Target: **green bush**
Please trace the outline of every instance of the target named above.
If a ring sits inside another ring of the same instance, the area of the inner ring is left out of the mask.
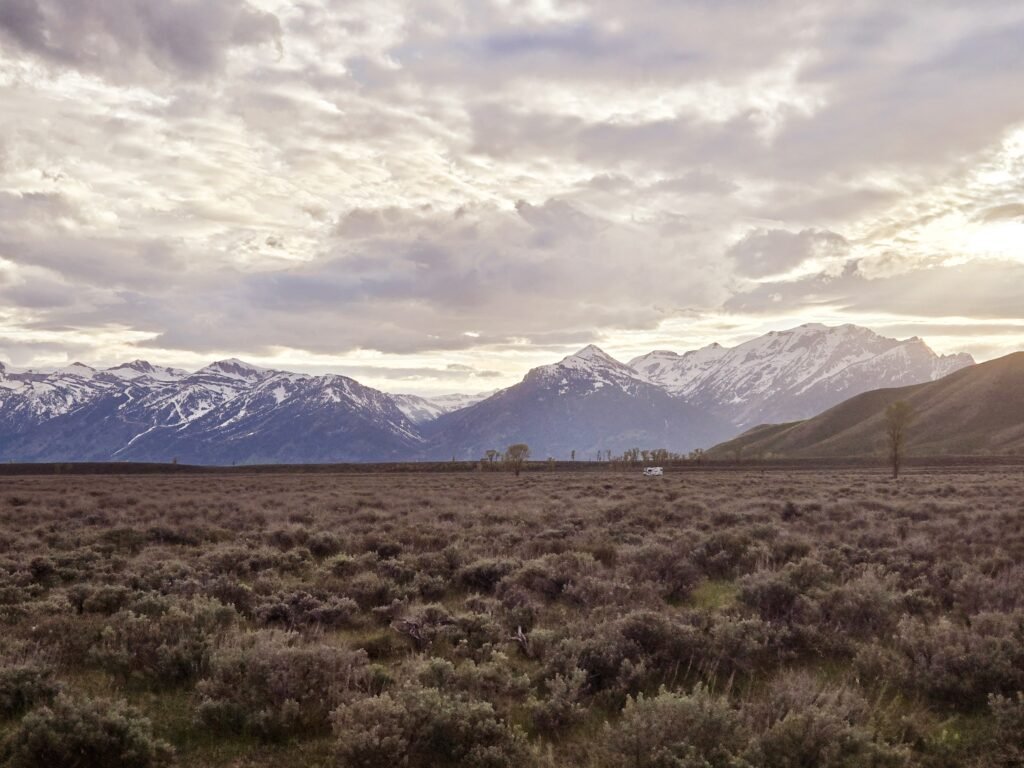
[[[650,698],[640,695],[628,698],[620,719],[605,729],[604,744],[610,768],[738,768],[749,764],[742,758],[748,746],[748,736],[739,713],[731,707],[725,698],[712,695],[699,685],[691,694],[676,694],[662,689],[657,696]]]
[[[522,732],[499,719],[490,704],[448,694],[434,688],[407,687],[395,691],[351,702],[338,708],[333,717],[337,763],[344,768],[377,768],[390,765],[406,768],[498,768],[533,764],[531,751]]]
[[[991,739],[991,747],[992,765],[1002,768],[1018,768],[1024,765],[1024,693],[1017,692],[1015,699],[996,695],[989,698],[989,707],[995,723],[995,727]]]
[[[367,692],[372,680],[366,653],[324,645],[302,643],[299,635],[277,631],[257,631],[243,636],[217,650],[211,660],[209,677],[197,684],[198,705],[197,718],[202,724],[215,730],[252,734],[266,740],[282,740],[290,737],[327,732],[331,712],[357,692]]]
[[[891,647],[874,644],[862,647],[856,660],[864,676],[878,680],[893,680],[904,686],[918,689],[939,700],[982,706],[990,693],[1010,695],[1024,688],[1024,614],[983,613],[972,617],[967,625],[942,618],[936,621],[906,618],[900,622]]]
[[[584,719],[587,709],[582,702],[586,679],[586,674],[581,670],[577,669],[567,676],[557,674],[545,682],[546,695],[540,698],[532,697],[529,702],[530,713],[533,726],[539,733],[553,734],[576,725]]]
[[[169,764],[172,754],[169,745],[153,737],[150,721],[122,702],[93,701],[59,696],[52,706],[41,707],[26,715],[5,748],[5,765],[15,768],[155,768]]]
[[[870,708],[866,700],[854,690],[823,686],[809,673],[789,673],[773,683],[766,697],[750,708],[751,718],[760,734],[754,747],[755,763],[763,768],[800,768],[804,766],[819,766],[823,768],[895,768],[906,765],[906,755],[877,738],[870,722]]]
[[[126,678],[138,678],[153,683],[174,684],[193,680],[206,672],[211,654],[221,633],[235,621],[235,610],[215,600],[199,598],[187,603],[173,602],[147,606],[146,615],[127,609],[113,616],[90,651],[90,658],[108,671]]]
[[[4,658],[0,667],[0,717],[10,717],[18,715],[41,703],[50,703],[61,689],[54,679],[52,668],[30,659],[12,660]]]

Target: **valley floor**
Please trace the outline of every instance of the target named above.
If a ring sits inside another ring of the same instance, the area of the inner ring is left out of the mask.
[[[0,763],[25,766],[57,765],[65,755],[96,754],[96,764],[146,766],[666,766],[1010,766],[1024,756],[1024,467],[992,465],[913,467],[896,483],[879,467],[793,466],[668,469],[663,477],[644,478],[637,469],[511,472],[312,471],[13,475],[0,479]]]

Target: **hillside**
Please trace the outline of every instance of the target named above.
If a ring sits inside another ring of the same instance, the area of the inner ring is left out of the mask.
[[[856,396],[813,418],[799,422],[755,427],[737,438],[716,446],[707,453],[710,457],[732,458],[739,454],[744,456],[807,457],[850,457],[878,454],[884,449],[884,411],[890,403],[903,399],[913,406],[915,417],[908,436],[908,453],[920,455],[1006,454],[1024,452],[1024,352],[1018,352],[996,360],[962,369],[934,382],[905,387],[875,390]]]

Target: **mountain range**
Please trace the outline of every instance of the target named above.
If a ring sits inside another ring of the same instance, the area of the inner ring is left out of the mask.
[[[685,452],[728,440],[755,423],[804,419],[859,393],[883,387],[929,382],[974,363],[968,355],[938,356],[919,338],[897,341],[855,326],[804,325],[787,331],[774,332],[731,349],[717,345],[680,354],[658,350],[624,364],[594,346],[528,372],[521,382],[497,392],[429,398],[381,392],[340,374],[312,375],[261,368],[236,359],[219,361],[194,372],[156,366],[140,359],[104,370],[77,363],[52,371],[23,371],[0,365],[0,459],[12,461],[177,461],[200,464],[394,461],[424,459],[474,459],[514,442],[527,442],[535,457],[594,459],[597,453],[639,447]]]
[[[629,365],[654,384],[743,428],[759,424],[808,418],[849,397],[873,389],[932,381],[975,362],[968,354],[937,356],[918,336],[902,341],[884,337],[862,327],[847,325],[832,327],[810,323],[785,332],[772,332],[732,348],[715,344],[683,354],[657,351],[632,360]]]

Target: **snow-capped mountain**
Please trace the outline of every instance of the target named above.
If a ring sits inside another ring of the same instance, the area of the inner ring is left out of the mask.
[[[630,361],[630,366],[649,381],[698,406],[711,410],[743,428],[763,423],[792,421],[810,417],[852,396],[873,389],[933,381],[975,362],[969,354],[938,356],[921,339],[895,340],[854,325],[830,326],[807,324],[787,331],[772,332],[730,349],[716,344],[686,353],[654,352]]]
[[[413,423],[420,424],[434,420],[441,415],[467,407],[487,398],[498,390],[493,390],[489,392],[472,394],[450,394],[430,397],[407,394],[392,395],[398,407]]]
[[[464,409],[445,414],[423,427],[430,443],[430,456],[477,459],[490,449],[501,450],[512,443],[526,442],[535,458],[569,458],[574,453],[580,459],[594,459],[598,451],[610,450],[616,454],[633,447],[664,448],[680,453],[711,444],[719,435],[736,433],[732,425],[684,401],[642,378],[637,372],[591,345],[559,362],[532,369],[521,382]]]
[[[411,421],[399,410],[392,397],[341,375],[315,376],[263,369],[237,360],[223,360],[191,373],[137,361],[101,371],[78,363],[52,372],[16,372],[0,366],[0,458],[22,461],[117,460],[189,462],[211,464],[241,463],[392,460],[414,456],[422,441]]]
[[[593,345],[529,372],[519,384],[493,393],[432,398],[386,394],[341,375],[316,376],[261,368],[236,359],[218,361],[194,372],[155,366],[141,359],[103,370],[77,362],[53,371],[21,370],[0,364],[0,461],[170,461],[211,464],[272,462],[389,461],[429,458],[479,458],[489,449],[502,450],[515,441],[528,443],[535,457],[592,458],[599,452],[651,447],[683,452],[720,442],[755,424],[806,419],[866,390],[932,381],[973,363],[969,355],[938,356],[919,338],[897,341],[854,326],[805,325],[728,348],[716,344],[684,354],[653,352],[624,365]]]

